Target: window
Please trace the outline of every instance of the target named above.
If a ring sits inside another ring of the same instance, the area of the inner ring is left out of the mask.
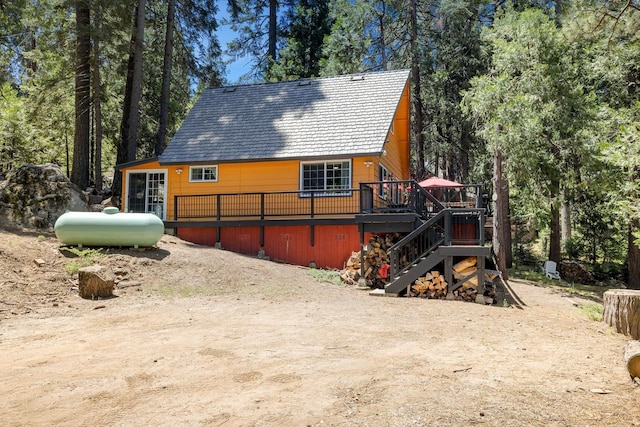
[[[126,203],[125,209],[127,212],[148,213],[152,213],[164,220],[166,207],[165,201],[166,187],[166,170],[149,170],[147,171],[127,171],[127,180]]]
[[[336,195],[350,195],[350,192],[341,191],[337,192],[332,190],[347,190],[351,188],[351,161],[326,161],[328,162],[308,163],[301,163],[301,190],[324,190],[328,192],[320,194],[325,196]],[[308,196],[311,194],[307,193],[302,196]]]
[[[384,183],[385,182],[389,181],[393,178],[388,171],[383,165],[379,165],[379,181],[383,182],[379,188],[379,197],[386,200],[389,195],[389,185]]]
[[[194,166],[190,167],[190,176],[189,178],[190,182],[216,182],[218,177],[217,166],[213,165],[211,166]]]

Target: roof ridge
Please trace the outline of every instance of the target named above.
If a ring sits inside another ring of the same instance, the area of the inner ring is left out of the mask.
[[[322,76],[301,78],[281,81],[258,82],[243,84],[228,85],[224,86],[212,87],[206,88],[210,90],[223,90],[233,88],[243,88],[284,84],[290,84],[311,81],[311,82],[316,81],[352,78],[355,76],[366,76],[397,73],[404,72],[410,72],[410,70],[405,68],[401,69],[370,71],[346,74],[342,74],[329,76]]]

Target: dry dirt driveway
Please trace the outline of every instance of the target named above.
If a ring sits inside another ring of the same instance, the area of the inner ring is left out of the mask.
[[[526,306],[506,308],[454,301],[372,297],[353,288],[316,281],[307,269],[244,257],[221,250],[191,245],[167,236],[151,251],[113,251],[99,262],[114,267],[124,279],[115,298],[100,301],[80,300],[74,284],[62,267],[71,260],[61,255],[54,237],[2,231],[0,237],[0,426],[415,426],[640,426],[639,390],[631,382],[621,360],[626,338],[591,320],[574,306],[581,301],[517,280],[510,284]],[[38,257],[46,263],[38,267],[33,261]]]

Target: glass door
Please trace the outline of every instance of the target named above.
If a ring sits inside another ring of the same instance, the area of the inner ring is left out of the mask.
[[[162,219],[165,219],[165,202],[166,176],[166,172],[151,171],[147,172],[132,172],[128,174],[127,201],[127,211],[139,213],[152,213]]]

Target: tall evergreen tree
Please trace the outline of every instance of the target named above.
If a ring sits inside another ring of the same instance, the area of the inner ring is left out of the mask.
[[[359,0],[334,0],[329,3],[329,14],[332,25],[330,32],[325,38],[323,45],[323,57],[320,62],[321,74],[326,76],[357,73],[369,70],[368,57],[372,40],[366,29],[372,13],[370,2]]]
[[[519,187],[533,190],[538,198],[543,197],[548,201],[548,224],[550,231],[548,259],[560,262],[559,210],[562,185],[566,182],[571,161],[581,157],[584,144],[581,138],[593,119],[591,104],[583,89],[570,46],[565,42],[554,21],[539,10],[528,9],[521,13],[503,12],[494,23],[494,28],[487,34],[493,50],[490,74],[472,80],[472,87],[465,96],[468,107],[480,124],[480,133],[494,147],[498,147],[507,156],[509,173]]]
[[[271,79],[271,67],[278,62],[278,46],[281,39],[282,29],[285,23],[283,19],[279,22],[277,17],[295,4],[295,0],[288,2],[280,0],[237,0],[237,14],[231,17],[232,28],[239,36],[229,44],[229,52],[236,55],[252,57],[253,69],[244,78],[255,78],[267,80]]]
[[[320,75],[320,64],[323,58],[322,46],[325,38],[330,32],[331,24],[329,14],[328,0],[300,0],[295,6],[287,11],[286,20],[289,24],[287,29],[283,31],[285,39],[284,47],[281,52],[279,61],[270,74],[278,80],[285,80],[293,78],[306,78]]]
[[[432,173],[441,174],[449,179],[467,182],[470,174],[470,161],[469,156],[482,150],[482,145],[474,133],[471,120],[463,115],[460,106],[461,92],[469,88],[471,79],[486,72],[486,66],[481,49],[483,43],[481,39],[482,23],[489,11],[484,0],[468,0],[460,2],[446,0],[439,3],[437,8],[430,7],[429,13],[433,18],[425,24],[425,30],[422,40],[427,48],[423,50],[422,68],[424,84],[424,95],[425,122],[428,124],[425,130],[425,145],[428,151],[428,158]],[[423,17],[428,12],[423,10]]]
[[[168,114],[169,114],[169,104],[171,75],[173,48],[173,33],[175,22],[175,0],[168,0],[165,36],[164,56],[163,61],[162,78],[162,82],[160,100],[160,111],[154,151],[156,156],[160,155],[164,149],[166,142]]]

